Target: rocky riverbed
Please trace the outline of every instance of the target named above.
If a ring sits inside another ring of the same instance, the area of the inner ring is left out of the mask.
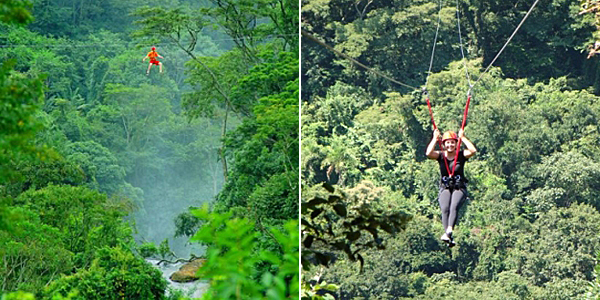
[[[201,298],[203,294],[207,291],[209,284],[207,281],[195,279],[195,270],[202,264],[203,260],[199,259],[193,261],[189,263],[184,262],[171,264],[163,262],[159,265],[156,264],[160,261],[159,260],[151,259],[146,260],[162,272],[163,276],[168,282],[170,288],[182,291],[185,296],[192,298]],[[171,279],[172,277],[175,281]]]

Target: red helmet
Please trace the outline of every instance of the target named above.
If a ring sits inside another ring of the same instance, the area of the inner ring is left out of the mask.
[[[154,46],[150,49],[154,51],[155,49],[156,51],[156,46],[155,48]]]
[[[458,140],[458,137],[456,133],[452,131],[447,131],[443,134],[442,141],[442,142],[446,142],[444,141],[451,139]]]

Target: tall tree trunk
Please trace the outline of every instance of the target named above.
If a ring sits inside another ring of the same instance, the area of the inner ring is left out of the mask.
[[[222,134],[221,138],[222,140],[222,144],[219,153],[220,154],[223,167],[223,170],[224,180],[227,181],[227,174],[228,172],[227,167],[227,163],[225,153],[224,145],[227,125],[227,121],[229,108],[229,103],[225,101],[225,113],[223,121]]]

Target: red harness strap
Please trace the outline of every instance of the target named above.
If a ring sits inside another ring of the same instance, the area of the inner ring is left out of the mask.
[[[426,100],[428,107],[430,115],[434,129],[435,131],[437,128],[436,123],[435,123],[432,111],[432,109],[427,91],[425,89],[424,92],[426,96]],[[447,159],[445,156],[443,156],[445,164],[448,174],[450,174],[450,171]],[[440,149],[444,150],[443,149],[442,141],[439,139],[438,138],[438,143],[440,147]]]
[[[459,139],[457,145],[457,155],[456,155],[453,163],[452,172],[450,170],[447,159],[445,155],[443,156],[447,171],[451,178],[453,176],[455,171],[456,165],[458,158],[458,152],[460,151],[461,139]],[[470,104],[471,95],[469,92],[468,96],[465,109],[461,126],[461,130],[465,131],[464,130],[464,126],[465,126],[468,113],[469,104]],[[424,89],[423,93],[425,94],[428,107],[434,130],[437,129],[436,123],[435,123],[429,98],[427,91]],[[443,152],[443,146],[441,140],[438,140],[440,148]]]
[[[464,130],[464,128],[466,121],[468,113],[468,110],[470,102],[471,97],[470,92],[467,99],[467,100],[465,109],[461,126],[461,130],[465,131]],[[456,163],[458,159],[458,151],[460,151],[461,141],[460,137],[458,140],[457,147],[457,154],[454,160],[452,171],[452,173],[449,173],[451,177],[453,177],[456,165]]]

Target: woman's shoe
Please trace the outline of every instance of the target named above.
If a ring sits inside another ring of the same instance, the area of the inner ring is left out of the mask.
[[[439,238],[443,241],[447,243],[449,243],[451,240],[451,238],[445,233]]]
[[[453,239],[450,239],[449,243],[448,241],[448,247],[452,248],[452,246],[453,248],[456,244]]]
[[[445,233],[445,234],[448,238],[448,245],[450,248],[455,246],[456,244],[453,239],[452,236],[452,232],[448,233]]]

